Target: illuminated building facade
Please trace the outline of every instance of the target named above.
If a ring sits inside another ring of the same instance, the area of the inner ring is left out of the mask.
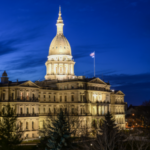
[[[16,110],[16,113],[18,117],[18,124],[23,131],[24,129],[24,138],[35,138],[39,137],[39,128],[42,129],[47,120],[47,115],[56,116],[59,111],[62,110],[65,112],[69,112],[69,116],[78,117],[82,120],[80,125],[80,129],[86,126],[89,130],[92,129],[92,122],[95,121],[97,126],[100,124],[101,120],[108,111],[109,111],[113,114],[117,124],[121,128],[125,128],[124,98],[124,93],[120,91],[114,91],[110,90],[110,84],[105,82],[98,78],[86,78],[83,76],[74,76],[74,66],[75,62],[72,58],[70,45],[68,41],[63,34],[63,21],[61,17],[61,12],[59,9],[59,15],[56,26],[57,26],[57,33],[50,45],[48,59],[46,63],[46,73],[44,81],[37,81],[34,83],[30,81],[18,82],[12,82],[8,80],[7,72],[6,74],[5,70],[1,77],[0,90],[0,109],[1,115],[8,110],[3,109],[8,102],[9,102],[12,108]]]

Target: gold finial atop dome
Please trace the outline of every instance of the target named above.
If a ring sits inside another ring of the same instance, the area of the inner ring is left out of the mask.
[[[57,26],[57,34],[63,34],[63,25],[64,27],[63,21],[61,15],[62,15],[61,12],[61,7],[59,5],[59,12],[58,16],[59,14],[58,18],[56,26]]]
[[[58,16],[59,15],[56,26],[57,26],[57,33],[56,35],[52,41],[49,48],[49,56],[52,55],[71,55],[71,48],[69,43],[65,36],[64,37],[63,30],[63,24],[64,26],[63,21],[61,15],[61,7],[59,7],[59,12]]]

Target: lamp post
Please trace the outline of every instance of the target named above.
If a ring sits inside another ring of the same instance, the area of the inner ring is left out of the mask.
[[[92,148],[93,144],[91,142],[90,146],[90,150],[92,150]]]

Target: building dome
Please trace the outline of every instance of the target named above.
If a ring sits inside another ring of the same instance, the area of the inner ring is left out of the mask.
[[[69,43],[65,36],[62,34],[57,34],[52,41],[49,48],[49,55],[71,55],[71,48]]]
[[[57,28],[57,33],[53,40],[52,41],[49,48],[49,55],[71,55],[71,48],[69,43],[65,36],[64,37],[63,30],[63,25],[64,27],[63,21],[61,15],[61,10],[59,10],[59,16],[56,24]]]
[[[5,70],[2,75],[2,77],[7,77],[7,74]]]

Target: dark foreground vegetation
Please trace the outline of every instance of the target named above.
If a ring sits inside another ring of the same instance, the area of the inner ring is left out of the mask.
[[[50,121],[45,125],[43,129],[39,131],[42,136],[42,138],[38,140],[34,141],[22,141],[23,139],[21,137],[23,133],[17,125],[17,118],[15,115],[15,111],[8,105],[6,106],[7,112],[3,117],[0,122],[0,150],[58,150],[150,150],[150,135],[149,137],[150,130],[149,126],[150,120],[149,112],[141,112],[138,117],[142,117],[144,121],[144,128],[133,130],[132,131],[128,130],[120,130],[115,122],[112,115],[108,112],[105,117],[103,121],[98,127],[94,128],[90,132],[86,128],[82,128],[80,132],[81,137],[76,137],[81,121],[79,118],[77,119],[70,118],[65,114],[61,111],[56,118]],[[146,109],[145,111],[150,111],[150,110]],[[93,136],[90,135],[92,131]],[[141,106],[141,110],[143,109]]]

